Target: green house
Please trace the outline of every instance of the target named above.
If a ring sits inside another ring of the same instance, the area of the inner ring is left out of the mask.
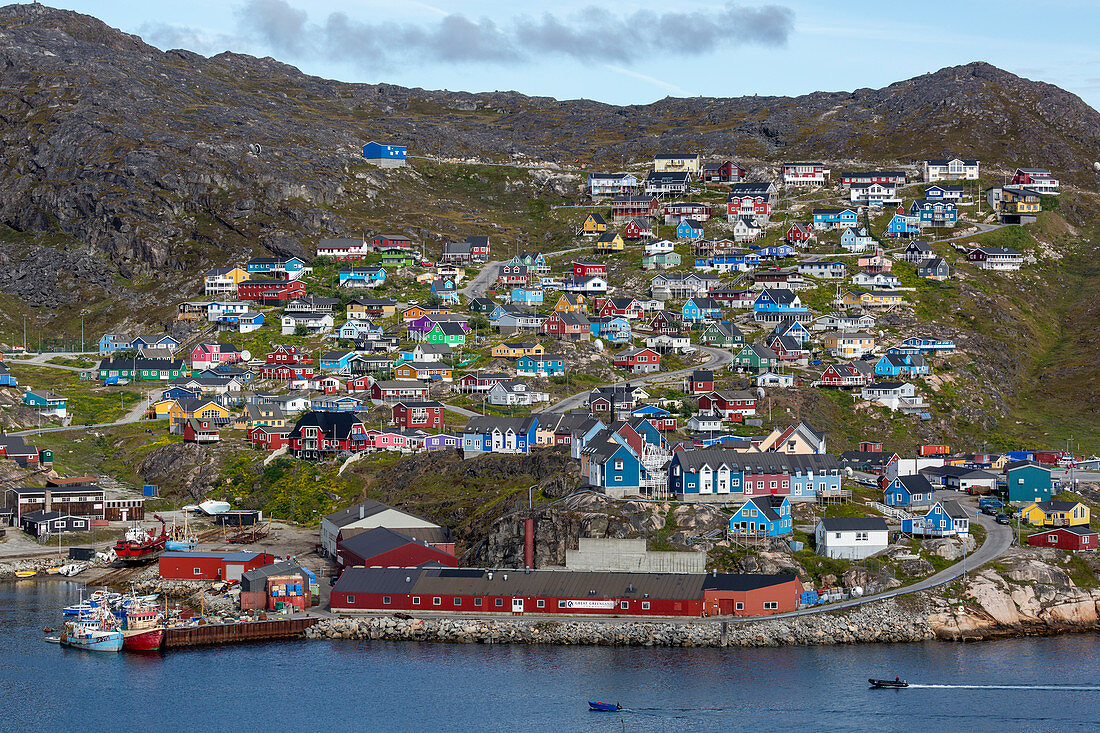
[[[762,371],[774,368],[777,364],[778,360],[774,351],[767,347],[759,344],[745,345],[734,357],[732,364],[738,371]]]
[[[1005,467],[1007,486],[1007,501],[1012,502],[1033,502],[1049,500],[1051,496],[1052,479],[1050,469],[1035,463],[1027,461],[1008,462]]]
[[[394,252],[392,253],[383,253],[381,256],[381,263],[383,267],[391,267],[395,268],[410,267],[416,264],[417,260],[415,256],[410,253],[402,252]]]
[[[67,398],[46,390],[32,390],[27,388],[22,399],[22,403],[44,415],[64,418],[67,414]]]
[[[440,322],[435,324],[431,330],[429,330],[425,336],[425,342],[432,344],[447,344],[452,346],[465,345],[466,333],[462,326],[458,323],[452,322]]]
[[[135,359],[103,359],[98,368],[98,375],[100,380],[107,380],[124,379],[132,381],[166,381],[180,377],[189,375],[184,360],[137,358]]]
[[[743,347],[744,343],[743,335],[737,326],[729,322],[718,322],[709,324],[700,336],[700,343],[721,348]]]
[[[659,269],[669,269],[680,266],[682,261],[681,254],[674,252],[668,252],[664,253],[657,253],[643,257],[642,264],[642,268],[646,270]]]

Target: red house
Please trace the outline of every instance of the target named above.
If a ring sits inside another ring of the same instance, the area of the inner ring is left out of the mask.
[[[658,312],[650,321],[648,325],[649,329],[659,334],[671,335],[681,333],[682,329],[682,323],[680,319],[670,311],[663,310]]]
[[[528,266],[516,264],[504,264],[499,267],[498,274],[498,284],[505,286],[514,286],[527,285],[529,281]]]
[[[388,250],[411,250],[413,246],[411,239],[402,235],[377,235],[368,240],[368,245],[372,247],[375,251]]]
[[[655,236],[653,225],[647,218],[641,217],[634,217],[626,222],[623,235],[624,239],[631,240],[638,240],[643,238]]]
[[[200,418],[190,418],[184,423],[183,436],[184,442],[199,443],[206,444],[220,441],[220,436],[217,427],[212,420]]]
[[[365,375],[349,379],[346,384],[346,388],[349,393],[360,393],[370,391],[372,380],[370,376]]]
[[[786,241],[792,245],[803,244],[810,240],[815,238],[815,231],[812,225],[795,222],[788,229],[785,236]]]
[[[572,274],[576,277],[581,277],[598,276],[606,278],[607,274],[607,268],[606,264],[595,262],[581,260],[572,262]]]
[[[865,371],[858,369],[853,362],[828,366],[822,374],[816,386],[833,387],[860,387],[872,384],[875,375],[869,368]]]
[[[732,192],[727,199],[727,217],[731,221],[741,216],[753,216],[767,219],[772,212],[772,198],[770,194],[747,194],[741,195]]]
[[[700,412],[709,412],[720,416],[726,420],[741,423],[745,416],[752,416],[756,414],[756,397],[747,391],[735,392],[728,392],[712,391],[699,397],[698,405]]]
[[[725,161],[720,163],[706,164],[703,168],[700,179],[706,185],[720,185],[740,182],[746,177],[747,173],[746,169],[731,161]]]
[[[467,393],[476,392],[487,392],[497,383],[508,381],[513,378],[511,376],[503,373],[494,373],[478,372],[465,375],[457,380],[458,391]]]
[[[281,345],[277,345],[273,351],[267,354],[265,360],[267,364],[291,364],[296,365],[312,363],[312,357],[311,353],[294,346]]]
[[[253,448],[272,450],[277,450],[288,446],[288,436],[291,428],[284,427],[256,426],[249,429],[247,435],[250,442]]]
[[[444,408],[442,404],[436,401],[401,401],[392,406],[392,421],[394,425],[404,429],[421,429],[442,428],[444,424]]]
[[[288,448],[296,458],[314,459],[328,457],[338,453],[358,451],[371,446],[372,443],[362,422],[355,414],[347,412],[330,412],[310,411],[301,416],[288,435]]]
[[[587,317],[580,313],[568,311],[555,311],[547,317],[540,328],[544,334],[567,340],[588,340],[591,330],[591,325]]]
[[[623,350],[614,356],[613,363],[616,367],[627,369],[633,373],[643,373],[659,371],[661,355],[655,350],[647,348],[634,348]]]
[[[900,171],[869,171],[867,172],[843,172],[841,175],[841,182],[844,187],[850,187],[854,184],[868,184],[872,183],[901,185],[907,183],[907,173]]]
[[[798,341],[794,337],[777,335],[772,337],[768,345],[780,361],[794,361],[806,358],[808,353]]]
[[[607,298],[601,297],[594,300],[594,308],[599,317],[621,317],[629,319],[641,318],[644,312],[640,303],[635,298]]]
[[[1087,550],[1096,551],[1098,547],[1098,533],[1086,527],[1076,526],[1072,527],[1061,527],[1033,534],[1027,540],[1029,545],[1039,547],[1050,547],[1072,551],[1080,551]]]
[[[658,211],[658,199],[654,196],[620,196],[612,199],[612,218],[615,223],[622,223],[634,217],[654,217]]]
[[[256,552],[181,552],[169,551],[160,555],[158,561],[160,578],[179,580],[212,580],[239,581],[244,572],[274,563],[274,556],[268,553]]]
[[[384,527],[376,527],[339,540],[336,557],[338,563],[345,567],[381,567],[414,568],[430,562],[449,567],[457,567],[458,561],[454,556],[434,546]]]
[[[283,280],[249,280],[238,283],[238,299],[257,302],[263,304],[278,304],[307,296],[306,284],[300,280],[289,281]]]
[[[678,223],[683,219],[692,219],[699,222],[703,222],[708,221],[711,217],[713,212],[712,208],[709,204],[690,202],[676,202],[667,204],[664,208],[664,214],[666,222],[670,224]]]
[[[395,380],[393,381],[375,381],[371,384],[370,393],[370,399],[387,404],[392,404],[404,400],[426,401],[428,397],[428,386],[418,381],[410,380]]]
[[[714,391],[714,380],[712,371],[705,369],[695,369],[688,379],[688,392],[693,395],[702,394],[706,394]]]

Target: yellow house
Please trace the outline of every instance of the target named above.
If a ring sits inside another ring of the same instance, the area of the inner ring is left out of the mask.
[[[172,399],[162,399],[152,404],[150,408],[150,412],[154,419],[160,419],[168,417],[173,406],[176,406],[176,400]]]
[[[876,340],[873,335],[862,332],[853,333],[849,332],[829,332],[823,339],[823,345],[832,355],[847,359],[855,359],[873,351],[876,345]]]
[[[606,232],[597,239],[596,248],[596,252],[614,252],[623,251],[624,247],[624,241],[618,233],[614,232]]]
[[[426,381],[434,379],[449,382],[453,380],[453,373],[452,368],[440,362],[407,362],[393,369],[393,379],[398,380],[421,380]]]
[[[1050,500],[1030,503],[1021,510],[1021,516],[1023,520],[1034,526],[1088,526],[1090,522],[1090,508],[1079,502]]]
[[[860,306],[865,307],[887,307],[903,303],[902,295],[896,291],[851,291],[843,293],[842,304],[846,307]]]
[[[268,427],[281,428],[286,426],[285,416],[281,408],[277,405],[265,403],[247,405],[244,415],[245,427],[249,428],[260,427]]]
[[[347,318],[352,319],[368,319],[393,316],[396,312],[396,303],[389,301],[372,301],[368,300],[364,302],[358,300],[354,300],[347,303],[346,314]]]
[[[990,470],[994,471],[1003,472],[1007,463],[1010,461],[1006,454],[1002,454],[995,459],[990,464]]]
[[[1002,213],[1013,215],[1028,214],[1035,215],[1041,212],[1041,199],[1038,193],[1025,188],[1007,187],[1002,187],[1001,207]]]
[[[574,312],[587,313],[587,307],[585,299],[583,295],[576,293],[562,293],[558,299],[554,307],[555,312]]]
[[[586,218],[582,226],[582,232],[584,236],[595,236],[607,232],[608,228],[608,224],[601,214],[597,213],[591,213]]]
[[[493,358],[504,358],[517,359],[523,356],[540,356],[545,353],[545,349],[540,343],[534,342],[518,342],[516,343],[504,343],[494,346],[490,353]]]
[[[213,400],[199,398],[199,399],[174,400],[168,414],[171,429],[175,431],[182,430],[184,424],[190,419],[194,418],[213,419],[231,417],[228,409]]]

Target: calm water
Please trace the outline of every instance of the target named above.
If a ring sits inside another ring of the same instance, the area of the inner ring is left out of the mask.
[[[0,586],[0,730],[159,731],[247,731],[265,729],[327,731],[595,731],[750,730],[759,724],[772,730],[889,731],[1093,731],[1100,716],[1100,636],[1080,635],[965,645],[941,643],[740,650],[629,649],[334,642],[289,642],[177,651],[162,655],[98,654],[67,650],[42,642],[44,625],[58,626],[58,608],[77,599],[76,584],[24,582]],[[932,685],[997,685],[1017,688],[932,687],[870,691],[861,683],[869,676],[895,676]],[[627,709],[619,714],[587,712],[586,699],[618,701]],[[1084,690],[1032,688],[1051,685],[1092,687]]]

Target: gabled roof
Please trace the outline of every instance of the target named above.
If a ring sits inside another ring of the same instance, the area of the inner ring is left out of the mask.
[[[862,531],[874,531],[878,530],[887,531],[887,525],[884,519],[880,517],[862,517],[860,518],[824,518],[819,521],[827,532]]]

